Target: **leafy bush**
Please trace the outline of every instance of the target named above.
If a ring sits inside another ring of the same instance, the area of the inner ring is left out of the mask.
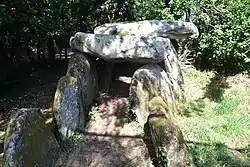
[[[200,64],[203,69],[208,68],[213,68],[220,71],[233,72],[245,71],[250,73],[250,9],[249,0],[240,0],[236,1],[232,0],[225,1],[217,0],[200,0],[188,1],[182,0],[170,1],[166,0],[164,1],[160,0],[156,1],[146,0],[125,0],[126,9],[122,15],[131,16],[129,17],[125,17],[124,20],[134,20],[157,19],[171,19],[187,21],[191,21],[196,24],[200,32],[200,36],[198,40],[193,40],[191,45],[188,46],[191,51],[192,56],[201,60]]]
[[[202,66],[207,67],[213,67],[220,70],[239,71],[244,71],[244,70],[249,72],[250,68],[249,60],[250,56],[250,9],[248,0],[235,1],[231,0],[227,1],[213,0],[199,0],[194,3],[195,11],[195,22],[199,29],[201,34],[200,38],[198,40],[198,48],[200,56],[202,60]]]

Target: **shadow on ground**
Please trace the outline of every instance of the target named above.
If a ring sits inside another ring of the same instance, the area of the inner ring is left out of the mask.
[[[202,115],[204,111],[205,103],[203,100],[204,99],[198,99],[193,101],[187,102],[186,106],[182,109],[180,110],[182,110],[181,114],[187,117],[190,117],[192,113],[193,114],[199,116],[201,116]]]
[[[200,167],[204,166],[209,167],[215,166],[236,167],[250,167],[250,148],[248,147],[240,149],[229,148],[223,144],[219,143],[210,143],[188,142],[189,150],[190,153],[193,159],[195,166]],[[248,157],[243,157],[245,155]]]
[[[225,91],[225,89],[229,88],[229,84],[226,82],[227,76],[222,75],[220,74],[216,74],[212,79],[211,77],[210,83],[205,86],[207,87],[203,88],[206,90],[204,94],[204,97],[202,98],[207,98],[216,102],[218,102],[222,100],[223,100],[223,95]]]
[[[118,81],[117,81],[111,85],[111,92],[107,92],[104,94],[100,94],[98,101],[98,108],[91,111],[91,118],[84,130],[84,139],[76,141],[72,149],[63,153],[58,161],[58,166],[63,167],[111,167],[148,167],[152,166],[147,147],[143,140],[143,136],[142,132],[136,124],[128,121],[127,114],[129,108],[128,98],[128,91],[129,85]]]

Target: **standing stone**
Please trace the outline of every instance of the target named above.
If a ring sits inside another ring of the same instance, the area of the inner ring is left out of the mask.
[[[198,38],[199,34],[198,29],[193,23],[189,22],[174,21],[168,20],[146,20],[142,21],[126,22],[115,23],[111,23],[105,24],[95,28],[94,31],[95,34],[100,34],[121,35],[127,35],[146,36],[157,36],[175,39],[184,38]]]
[[[183,136],[178,126],[174,125],[171,121],[163,117],[153,117],[149,116],[149,120],[148,122],[150,129],[150,133],[156,153],[158,160],[160,160],[160,153],[159,148],[164,149],[167,155],[168,167],[190,167],[190,160],[189,160],[187,147],[183,138]]]
[[[170,85],[171,83],[166,73],[161,67],[156,64],[149,64],[143,66],[137,70],[135,72],[132,78],[131,84],[130,87],[130,94],[129,94],[131,109],[136,115],[139,122],[142,126],[147,122],[147,119],[150,113],[148,109],[149,101],[153,98],[157,96],[162,97],[162,98],[168,105],[168,110],[172,113],[173,113],[176,107],[175,106],[175,101],[174,101],[172,89]]]
[[[148,118],[148,122],[147,125],[149,128],[149,130],[152,141],[158,161],[162,160],[161,159],[161,152],[164,151],[167,156],[167,166],[170,167],[190,167],[191,165],[190,160],[188,156],[188,152],[187,147],[182,134],[179,127],[172,122],[171,116],[169,113],[168,109],[166,107],[167,105],[161,97],[154,97],[149,103],[149,108],[150,114]]]
[[[170,41],[164,38],[158,37],[150,37],[128,36],[113,35],[97,34],[90,34],[78,32],[70,39],[70,44],[71,48],[80,52],[86,53],[92,55],[92,56],[101,58],[107,61],[122,62],[127,62],[148,63],[155,63],[163,61],[167,55],[168,46]]]
[[[165,57],[164,64],[163,66],[169,77],[172,82],[176,82],[176,84],[180,85],[184,83],[183,75],[182,74],[180,65],[176,50],[175,49],[173,45],[169,42],[168,56]]]
[[[75,52],[75,53],[71,58],[68,65],[67,76],[71,76],[77,79],[79,90],[81,93],[81,104],[83,105],[83,109],[86,110],[91,104],[95,98],[97,94],[98,86],[98,80],[95,61],[91,60],[89,56],[83,53]]]
[[[8,125],[6,132],[4,152],[4,161],[3,166],[6,167],[43,167],[47,166],[51,167],[55,166],[55,164],[58,158],[59,146],[54,136],[51,132],[47,126],[46,128],[45,120],[42,115],[39,109],[19,109],[15,115],[11,119]]]
[[[175,96],[177,101],[179,101],[183,100],[184,96],[183,94],[182,87],[180,87],[184,84],[184,80],[180,65],[180,63],[177,55],[178,55],[174,47],[170,41],[170,43],[168,47],[168,56],[166,56],[164,62],[162,63],[163,67],[165,70],[172,84],[171,85]]]
[[[58,83],[57,88],[55,95],[53,108],[53,112],[56,122],[59,133],[62,139],[67,139],[73,136],[74,132],[75,132],[84,128],[85,118],[85,116],[83,110],[83,106],[81,97],[81,93],[77,84],[77,79],[73,77],[69,76],[65,76],[60,79]]]

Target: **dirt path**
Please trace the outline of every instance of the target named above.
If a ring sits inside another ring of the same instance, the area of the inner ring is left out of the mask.
[[[135,122],[128,123],[127,119],[126,114],[128,107],[128,101],[126,97],[119,96],[108,97],[110,96],[100,95],[101,99],[100,103],[97,108],[92,110],[92,116],[85,129],[85,139],[80,141],[76,142],[73,148],[70,152],[64,153],[61,157],[58,162],[58,166],[63,167],[132,167],[149,167],[153,165],[149,157],[148,150],[143,140],[143,136],[142,131],[139,127]],[[116,85],[112,85],[116,88],[114,90],[116,94],[120,94],[127,95],[128,88],[125,83],[120,82]],[[123,86],[127,91],[121,91]]]

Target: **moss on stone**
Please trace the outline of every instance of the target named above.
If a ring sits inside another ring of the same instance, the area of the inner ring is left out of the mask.
[[[7,129],[5,141],[5,145],[4,167],[13,166],[9,164],[14,164],[14,166],[53,166],[55,163],[58,157],[59,146],[55,138],[52,133],[46,125],[45,120],[42,115],[39,109],[19,109],[14,117],[11,120]]]
[[[131,32],[127,31],[118,31],[114,34],[116,35],[125,36],[131,35]]]
[[[168,161],[170,166],[184,166],[182,167],[190,166],[190,161],[188,155],[187,147],[185,143],[184,138],[181,131],[180,131],[179,127],[174,124],[173,123],[170,119],[166,119],[165,117],[159,117],[149,116],[149,120],[148,120],[150,131],[151,137],[155,150],[157,158],[160,159],[159,155],[160,156],[158,148],[164,146],[168,155]]]
[[[165,102],[160,96],[156,96],[158,97],[155,97],[149,101],[149,106],[148,104],[149,110],[151,114],[160,115],[164,114],[167,117],[165,118],[171,119],[172,113],[169,113],[173,110],[169,107],[171,106]]]

